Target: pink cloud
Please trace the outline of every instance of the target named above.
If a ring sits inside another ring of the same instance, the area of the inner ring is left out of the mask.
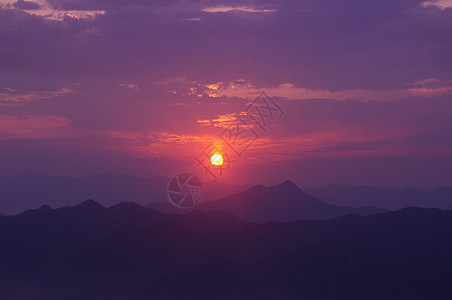
[[[67,128],[70,124],[71,120],[62,117],[47,115],[30,115],[21,117],[4,115],[0,115],[0,136],[4,139],[52,139],[62,135],[61,129]]]
[[[58,97],[75,93],[78,85],[74,85],[67,87],[63,87],[59,89],[55,90],[43,90],[31,91],[17,90],[10,88],[6,87],[0,88],[0,102],[14,102],[18,103],[23,102],[29,102],[42,99],[48,99]]]

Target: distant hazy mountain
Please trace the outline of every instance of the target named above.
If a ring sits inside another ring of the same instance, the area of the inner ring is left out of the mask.
[[[182,209],[177,207],[173,205],[168,201],[161,203],[162,202],[157,202],[153,202],[147,203],[144,207],[155,210],[162,213],[169,213],[184,214],[192,211],[197,209]]]
[[[60,207],[77,204],[86,199],[91,198],[106,206],[110,206],[125,201],[131,201],[143,204],[151,202],[167,202],[167,187],[169,179],[164,177],[146,179],[127,175],[101,174],[88,176],[80,179],[67,177],[45,177],[39,174],[23,174],[10,177],[0,176],[0,211],[9,214],[16,214],[30,208],[37,207],[47,203],[53,207]],[[205,184],[205,198],[210,200],[224,197],[230,194],[245,190],[248,186],[233,186],[221,183],[215,184]]]
[[[207,201],[199,204],[196,208],[203,211],[220,210],[230,213],[237,216],[243,220],[249,222],[285,221],[302,220],[323,220],[354,213],[354,214],[365,215],[381,212],[385,210],[374,207],[363,207],[357,208],[332,205],[316,198],[302,191],[292,181],[286,181],[276,186],[266,187],[260,185],[252,187],[251,189],[214,201]]]
[[[412,187],[403,189],[397,189],[369,186],[363,186],[341,185],[334,184],[322,188],[306,190],[307,192],[329,203],[337,205],[360,206],[375,206],[392,210],[410,206],[415,206],[429,208],[452,209],[452,187],[445,187],[432,190],[421,189]]]
[[[452,262],[452,212],[432,209],[408,208],[400,211],[364,216],[351,215],[327,221],[301,221],[284,223],[270,222],[263,225],[244,223],[235,217],[218,211],[207,213],[196,211],[184,215],[162,214],[133,203],[122,203],[107,209],[92,201],[87,201],[78,206],[54,210],[47,206],[11,217],[0,217],[0,299],[256,299],[452,299],[452,276],[450,270]]]

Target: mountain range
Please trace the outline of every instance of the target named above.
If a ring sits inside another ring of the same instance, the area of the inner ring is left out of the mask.
[[[134,203],[122,203],[106,209],[90,199],[77,206],[55,209],[45,206],[13,216],[0,216],[0,299],[7,299],[259,299],[452,299],[452,255],[452,212],[435,209],[407,208],[402,210],[365,216],[349,215],[325,221],[270,222],[261,225],[253,223],[247,224],[236,217],[220,211],[203,212],[198,210],[184,214],[162,214]]]
[[[438,208],[448,210],[452,209],[452,187],[443,187],[431,190],[412,187],[401,189],[390,188],[370,186],[358,186],[333,184],[325,187],[314,189],[307,189],[306,192],[329,203],[338,205],[359,206],[375,206],[391,210],[401,209],[402,207],[414,206],[426,208]]]
[[[155,201],[162,203],[167,201],[167,188],[169,179],[164,177],[148,178],[141,178],[129,175],[101,174],[92,175],[82,178],[63,177],[59,176],[47,177],[40,174],[21,174],[8,177],[0,176],[0,211],[9,215],[17,214],[31,207],[38,207],[45,204],[55,207],[61,207],[75,205],[86,199],[93,199],[105,206],[111,206],[126,201],[132,201],[143,205],[150,202]],[[204,198],[208,200],[218,199],[244,190],[250,186],[229,185],[224,183],[204,183]]]
[[[203,211],[220,210],[235,215],[247,222],[253,222],[262,223],[270,221],[320,220],[331,219],[335,217],[352,214],[366,215],[386,211],[375,207],[361,207],[359,208],[331,205],[304,192],[300,189],[291,181],[288,180],[275,186],[267,187],[260,185],[255,186],[245,191],[214,201],[206,201],[201,203],[195,208]]]
[[[0,212],[10,215],[17,214],[31,207],[37,207],[47,204],[55,208],[74,205],[85,199],[93,199],[105,206],[111,206],[126,201],[132,201],[143,205],[147,205],[160,211],[177,212],[167,201],[167,188],[169,179],[164,177],[148,178],[141,178],[129,175],[103,174],[92,175],[82,178],[61,177],[59,176],[47,177],[40,174],[21,174],[8,177],[0,176]],[[304,189],[304,191],[314,197],[330,204],[338,206],[361,207],[372,206],[392,210],[410,206],[415,206],[429,208],[452,209],[452,187],[445,187],[433,190],[415,188],[395,189],[367,186],[331,185],[326,187],[314,189]],[[252,187],[251,185],[231,185],[223,183],[204,183],[204,200],[208,201],[226,198],[226,197],[246,190]]]

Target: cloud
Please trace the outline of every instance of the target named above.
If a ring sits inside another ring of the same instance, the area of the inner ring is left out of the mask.
[[[66,18],[81,19],[93,19],[100,15],[105,14],[105,10],[70,10],[60,9],[57,7],[55,7],[46,0],[34,0],[33,2],[29,1],[19,0],[16,3],[15,0],[0,0],[0,7],[4,9],[14,9],[12,8],[20,9],[29,14],[39,16],[44,18],[48,20],[62,21]]]
[[[138,1],[65,1],[53,0],[52,5],[56,13],[68,12],[66,24],[39,24],[37,20],[24,18],[18,11],[2,17],[8,20],[2,27],[6,27],[6,33],[0,36],[3,45],[0,65],[3,70],[49,73],[56,76],[111,78],[123,73],[138,74],[142,78],[133,78],[135,83],[144,78],[152,80],[178,76],[206,84],[214,82],[228,82],[244,77],[258,87],[275,87],[287,83],[311,90],[359,90],[401,89],[408,83],[431,77],[447,80],[452,77],[452,67],[448,61],[449,51],[444,45],[451,33],[452,23],[446,10],[427,14],[409,10],[419,6],[422,1],[382,1],[377,4],[367,0],[358,5],[353,1],[345,1],[339,5],[333,1],[276,1],[232,3],[227,5],[215,2],[207,8],[221,8],[212,11],[228,11],[232,8],[243,7],[250,11],[278,10],[266,15],[265,19],[254,17],[244,18],[234,13],[211,13],[203,10],[205,3],[198,1],[183,2],[177,1],[154,2]],[[88,12],[105,11],[102,17],[86,18],[78,22],[70,11]],[[49,42],[34,44],[32,36]],[[20,49],[29,49],[29,55],[20,55]],[[203,22],[187,22],[201,17]],[[16,28],[29,28],[24,33]]]
[[[72,85],[72,86],[60,88],[60,89],[52,91],[44,90],[32,91],[16,90],[11,88],[5,87],[0,88],[0,102],[14,102],[18,103],[23,102],[29,102],[37,100],[54,98],[75,93],[76,91],[77,85]]]
[[[248,115],[244,112],[240,112],[242,113],[235,113],[219,115],[212,119],[201,119],[196,122],[201,126],[210,126],[224,128],[228,128],[232,125],[240,126],[241,125],[237,125],[237,118],[240,117],[245,117]],[[249,127],[254,127],[250,123]]]
[[[251,82],[241,79],[230,82],[219,82],[207,84],[203,84],[199,82],[184,80],[179,78],[178,80],[170,81],[166,83],[170,88],[171,93],[179,95],[193,95],[199,98],[207,96],[211,98],[228,97],[236,97],[246,99],[251,99],[255,97],[264,90],[269,95],[275,97],[284,98],[290,100],[317,99],[323,99],[346,100],[353,99],[363,101],[394,101],[407,98],[420,97],[426,98],[452,94],[452,80],[443,81],[437,78],[422,79],[413,83],[409,83],[407,87],[400,89],[358,89],[340,90],[334,91],[326,89],[311,89],[304,87],[297,87],[292,83],[285,83],[275,87],[264,87],[258,88]]]
[[[62,117],[49,115],[30,115],[20,116],[0,115],[0,136],[2,140],[21,139],[54,139],[58,134],[56,130],[68,127],[71,122],[71,120]]]
[[[276,10],[275,9],[271,9],[259,8],[247,6],[217,6],[213,7],[207,7],[202,9],[202,11],[210,13],[222,13],[238,11],[242,12],[253,13],[269,13],[276,12]]]
[[[444,10],[450,8],[452,8],[452,0],[428,0],[430,1],[426,1],[421,4],[424,7],[435,7],[441,9],[439,10]]]
[[[12,5],[16,8],[27,10],[34,10],[39,9],[42,7],[37,3],[29,1],[19,0]]]
[[[133,172],[124,161],[131,158],[158,157],[166,161],[191,162],[191,156],[217,136],[257,93],[263,90],[281,102],[286,113],[250,150],[249,161],[265,167],[268,163],[302,157],[375,156],[421,153],[428,155],[450,151],[452,64],[449,47],[452,35],[452,17],[450,9],[429,5],[420,9],[423,0],[340,1],[296,0],[226,2],[115,0],[28,0],[36,5],[14,0],[0,0],[0,100],[3,115],[14,119],[5,119],[2,128],[13,128],[8,133],[9,153],[21,152],[25,158],[36,149],[27,144],[11,143],[15,131],[16,141],[29,136],[37,143],[41,136],[43,158],[47,155],[46,146],[61,156],[61,162],[74,160],[76,168],[84,167],[59,148],[52,148],[56,144],[90,153],[101,161],[105,153],[120,153],[118,163]],[[297,170],[283,176],[297,174],[305,165],[293,165]],[[66,120],[43,120],[44,116],[52,116]],[[134,162],[141,169],[154,167]],[[27,131],[27,127],[43,128],[39,131]],[[77,88],[70,85],[74,82],[81,82]],[[158,167],[165,170],[165,162]]]
[[[137,90],[139,89],[138,85],[134,83],[123,83],[118,85],[121,87],[123,87],[128,89]]]

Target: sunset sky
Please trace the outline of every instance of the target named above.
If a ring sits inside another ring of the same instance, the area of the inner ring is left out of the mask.
[[[97,173],[120,173],[145,177],[172,176],[180,172],[199,172],[195,159],[213,141],[229,152],[219,136],[261,91],[265,91],[280,107],[283,114],[268,122],[266,129],[241,157],[234,157],[229,169],[221,176],[220,181],[236,184],[275,184],[290,178],[302,188],[322,186],[333,183],[398,187],[414,186],[432,188],[452,184],[452,0],[350,0],[184,1],[162,0],[38,0],[28,1],[0,0],[0,175],[12,175],[26,172],[79,177]]]

